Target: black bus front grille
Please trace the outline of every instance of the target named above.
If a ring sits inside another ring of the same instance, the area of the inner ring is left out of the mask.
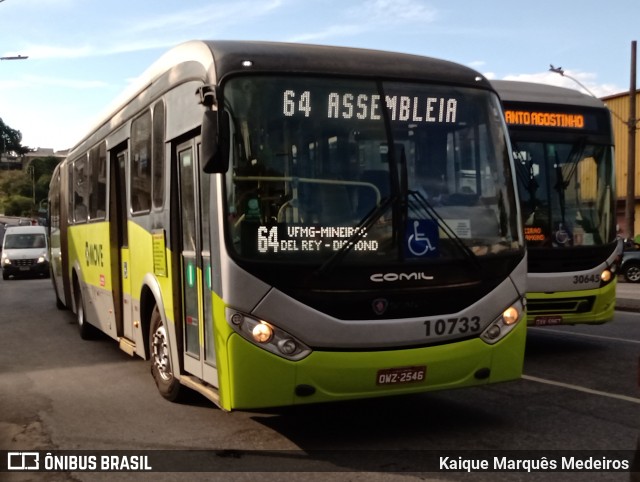
[[[557,299],[543,299],[545,300],[529,299],[527,302],[527,312],[530,314],[547,314],[580,313],[585,313],[591,311],[595,302],[595,296],[588,296],[586,297],[567,298]]]

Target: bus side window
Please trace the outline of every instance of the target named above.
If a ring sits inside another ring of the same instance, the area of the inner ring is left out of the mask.
[[[93,148],[89,151],[89,181],[88,185],[89,195],[89,220],[100,219],[104,219],[106,215],[106,143],[103,141],[97,146]]]
[[[152,152],[152,174],[153,180],[152,184],[153,190],[152,196],[154,209],[162,207],[164,200],[164,171],[165,167],[164,138],[165,116],[163,100],[156,102],[153,109]]]
[[[75,223],[87,221],[88,213],[88,170],[87,157],[83,156],[74,161],[73,166],[73,179],[74,199],[73,220]]]
[[[151,112],[148,110],[132,122],[131,134],[132,144],[130,185],[131,199],[131,208],[133,213],[144,213],[149,212],[151,205],[151,188],[152,184],[151,169]]]

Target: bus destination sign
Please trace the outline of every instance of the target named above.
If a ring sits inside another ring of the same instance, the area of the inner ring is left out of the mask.
[[[505,120],[508,125],[514,125],[540,127],[551,127],[577,129],[585,129],[585,117],[581,114],[554,112],[530,111],[522,110],[505,110]]]

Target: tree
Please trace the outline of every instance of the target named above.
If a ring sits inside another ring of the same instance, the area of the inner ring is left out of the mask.
[[[0,117],[0,154],[7,153],[14,153],[17,155],[21,155],[29,152],[29,148],[21,144],[22,140],[22,136],[21,132],[6,125]]]
[[[8,216],[24,216],[28,217],[32,215],[33,206],[31,197],[29,197],[18,195],[14,195],[7,198],[4,202],[5,214]]]
[[[48,157],[38,158],[34,159],[30,164],[34,169],[34,175],[36,180],[39,180],[43,176],[47,176],[50,178],[57,165],[62,159],[52,156],[46,156]]]
[[[38,202],[47,198],[49,182],[52,174],[60,159],[52,156],[34,159],[21,171],[0,171],[0,213],[3,209],[7,215],[25,215],[36,210]],[[22,135],[20,131],[9,127],[0,117],[0,154],[10,153],[12,155],[20,157],[28,153],[30,149],[22,144]]]
[[[0,171],[0,211],[7,215],[24,216],[35,215],[35,209],[37,209],[40,202],[48,198],[49,184],[53,172],[60,159],[52,156],[33,159],[27,169],[19,171]],[[34,194],[36,203],[35,207],[33,202]]]
[[[7,197],[20,194],[31,197],[31,182],[27,174],[23,171],[8,171],[0,173],[0,197]]]

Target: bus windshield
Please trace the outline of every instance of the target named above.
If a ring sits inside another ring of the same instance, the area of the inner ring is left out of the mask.
[[[523,249],[518,234],[516,204],[499,104],[496,95],[483,90],[425,84],[316,77],[250,76],[232,78],[224,84],[224,105],[230,119],[231,167],[226,179],[227,238],[231,253],[239,259],[320,263],[348,250],[344,263],[376,263],[494,256]]]
[[[579,138],[574,142],[514,142],[514,154],[524,222],[525,237],[530,247],[540,247],[600,246],[610,243],[615,235],[611,213],[615,202],[613,188],[613,158],[610,146],[590,144]]]

